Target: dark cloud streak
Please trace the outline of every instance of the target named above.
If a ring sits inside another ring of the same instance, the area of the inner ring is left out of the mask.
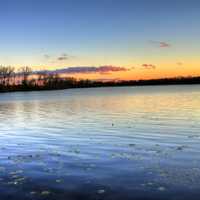
[[[171,44],[168,43],[163,41],[151,41],[153,40],[149,41],[153,44],[154,44],[159,47],[162,48],[167,48],[171,47]]]
[[[122,72],[129,71],[129,69],[125,68],[125,67],[109,65],[106,65],[97,67],[93,66],[85,66],[69,67],[61,69],[53,70],[54,71],[46,70],[45,73],[50,74],[82,74],[89,74],[93,73],[106,74],[110,74],[114,72]],[[40,73],[39,71],[35,73]]]
[[[145,69],[156,69],[156,66],[152,64],[142,64],[142,67]]]
[[[82,73],[101,73],[103,74],[113,72],[125,71],[129,70],[124,67],[121,67],[109,65],[104,65],[106,66],[98,66],[100,67],[91,66],[69,67],[64,69],[56,70],[56,72],[67,73],[71,74]]]

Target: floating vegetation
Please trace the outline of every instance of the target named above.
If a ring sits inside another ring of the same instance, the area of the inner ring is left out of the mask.
[[[75,148],[74,153],[79,154],[80,152],[80,150],[79,149],[76,149]]]
[[[100,189],[96,192],[99,194],[104,194],[105,192],[105,190],[104,189]]]
[[[49,191],[43,191],[42,190],[41,195],[44,196],[50,195],[51,192]]]
[[[8,156],[8,159],[13,161],[17,163],[28,162],[32,162],[32,161],[41,159],[41,156],[38,154],[34,154],[36,155],[29,154],[31,155],[22,155],[12,156]]]
[[[80,149],[76,149],[78,148],[70,150],[68,151],[71,153],[80,154],[81,150],[80,152]]]
[[[180,151],[188,147],[185,145],[183,145],[181,146],[176,147],[176,150]]]
[[[151,182],[148,182],[147,184],[148,186],[152,186],[155,185]]]
[[[4,172],[5,171],[5,167],[0,167],[0,172]]]
[[[12,175],[15,175],[23,173],[23,170],[15,170],[17,171],[13,171],[8,174]]]
[[[165,187],[161,186],[157,188],[159,189],[157,190],[161,191],[165,191],[167,189]]]
[[[38,193],[35,191],[31,191],[30,194],[32,195],[36,195]]]
[[[61,179],[56,179],[56,183],[59,183],[63,182]]]
[[[137,144],[129,144],[130,147],[133,147]]]
[[[19,183],[16,181],[10,181],[6,184],[11,185],[17,185]]]
[[[113,153],[111,154],[111,158],[117,158],[131,160],[143,160],[143,157],[138,154],[132,153],[127,153],[123,152],[121,153]]]

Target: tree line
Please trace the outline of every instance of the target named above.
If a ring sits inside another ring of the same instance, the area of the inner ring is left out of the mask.
[[[51,73],[48,71],[33,71],[32,68],[27,66],[19,68],[18,71],[15,67],[7,66],[0,66],[0,92],[15,91],[44,90],[63,89],[79,87],[91,87],[92,83],[92,81],[88,80],[78,80],[72,77],[61,77],[59,74],[55,73]]]
[[[79,80],[72,77],[61,77],[59,74],[47,71],[33,71],[29,66],[22,67],[17,70],[13,67],[9,66],[0,66],[0,92],[19,91],[49,90],[60,89],[75,88],[98,87],[104,87],[127,86],[132,86],[155,85],[160,85],[183,84],[200,84],[200,77],[183,77],[165,78],[146,80],[130,80],[124,81],[126,80],[120,81],[94,81],[86,79],[87,80]]]

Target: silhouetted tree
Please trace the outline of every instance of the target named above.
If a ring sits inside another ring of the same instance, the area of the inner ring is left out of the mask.
[[[10,66],[0,66],[0,84],[5,87],[5,86],[10,84],[11,78],[14,76],[15,68]]]
[[[32,73],[32,69],[30,67],[26,66],[25,67],[21,67],[20,70],[20,74],[23,76],[22,85],[26,87],[28,84],[28,78],[31,73]]]

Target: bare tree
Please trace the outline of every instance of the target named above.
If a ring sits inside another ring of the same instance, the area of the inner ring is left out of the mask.
[[[0,66],[0,84],[4,86],[9,85],[12,77],[13,77],[15,70],[15,68],[10,66]]]
[[[15,75],[15,68],[10,66],[8,66],[7,69],[7,76],[6,80],[7,78],[7,83],[5,84],[10,85],[11,80]]]
[[[21,67],[20,69],[20,73],[23,77],[22,85],[23,83],[23,85],[27,85],[28,83],[28,78],[31,73],[32,73],[32,69],[30,67],[26,66],[25,67]]]

